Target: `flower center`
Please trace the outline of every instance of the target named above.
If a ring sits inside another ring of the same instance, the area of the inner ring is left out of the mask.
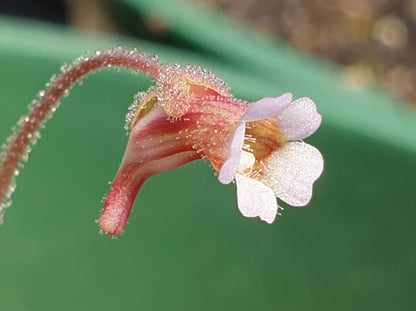
[[[287,140],[278,127],[276,117],[260,120],[262,121],[248,122],[246,125],[246,136],[244,149],[254,155],[255,161],[250,170],[250,172],[255,173],[261,180],[262,171],[264,167],[264,163],[267,158],[280,149],[287,143]]]

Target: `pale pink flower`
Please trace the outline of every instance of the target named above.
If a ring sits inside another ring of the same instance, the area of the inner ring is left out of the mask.
[[[177,68],[177,82],[173,82],[174,88],[184,98],[183,102],[176,100],[174,94],[160,94],[160,89],[143,95],[133,109],[131,134],[121,166],[110,191],[100,221],[100,225],[103,231],[111,235],[119,235],[124,229],[137,193],[147,178],[155,174],[178,167],[195,160],[203,158],[208,159],[219,174],[218,178],[221,183],[227,184],[235,179],[237,186],[238,207],[245,217],[259,217],[270,224],[280,212],[276,197],[294,206],[302,206],[308,203],[312,194],[312,185],[322,172],[323,160],[319,150],[299,140],[309,136],[320,126],[321,118],[312,99],[302,98],[292,102],[292,95],[288,93],[276,98],[265,98],[253,104],[248,104],[233,98],[218,80],[212,79],[216,83],[208,83],[200,76],[200,72],[193,67],[189,67],[182,71]],[[187,74],[193,78],[184,78]]]

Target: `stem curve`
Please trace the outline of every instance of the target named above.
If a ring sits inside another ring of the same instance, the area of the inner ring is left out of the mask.
[[[105,51],[96,51],[93,55],[77,59],[71,66],[63,66],[61,75],[52,77],[49,87],[46,91],[39,92],[37,100],[29,107],[30,111],[29,114],[21,118],[17,126],[17,131],[8,138],[7,142],[2,148],[3,150],[0,155],[0,224],[2,223],[3,209],[10,205],[10,198],[15,188],[15,177],[18,173],[23,161],[25,161],[31,148],[38,136],[38,131],[52,115],[58,106],[60,98],[66,95],[76,82],[99,69],[115,67],[124,68],[142,72],[152,77],[158,82],[165,73],[165,67],[158,61],[157,57],[152,57],[148,58],[144,54],[138,53],[136,49],[130,50],[122,48],[118,48]]]

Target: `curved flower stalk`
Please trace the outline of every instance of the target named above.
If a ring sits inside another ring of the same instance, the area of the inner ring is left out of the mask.
[[[99,221],[100,228],[105,233],[112,236],[120,235],[125,229],[136,197],[141,187],[148,178],[158,173],[173,169],[198,159],[208,159],[222,184],[227,184],[235,180],[237,185],[238,207],[243,215],[249,217],[259,217],[270,224],[280,212],[276,197],[294,206],[305,206],[311,198],[313,182],[319,177],[323,168],[323,159],[318,150],[300,140],[310,136],[319,126],[321,119],[312,100],[304,98],[293,101],[291,94],[285,94],[277,98],[265,98],[251,104],[234,97],[224,82],[205,70],[195,66],[163,65],[155,58],[149,58],[120,48],[104,52],[100,51],[89,57],[77,60],[73,65],[64,67],[62,75],[52,79],[48,90],[41,92],[39,98],[30,109],[29,115],[22,118],[15,133],[3,147],[0,171],[0,213],[7,204],[15,187],[14,178],[38,136],[38,129],[57,107],[61,96],[66,95],[75,82],[97,69],[117,66],[144,72],[153,78],[156,84],[147,91],[137,94],[128,114],[126,128],[131,132],[123,159],[106,199]]]

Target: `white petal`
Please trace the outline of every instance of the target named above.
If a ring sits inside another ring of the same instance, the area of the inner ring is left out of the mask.
[[[230,148],[230,155],[226,162],[223,165],[219,172],[218,179],[222,184],[228,184],[233,181],[238,169],[241,156],[242,149],[244,144],[245,130],[245,125],[246,125],[243,121],[237,128],[234,135]]]
[[[278,125],[282,130],[285,137],[289,140],[300,140],[310,136],[312,134],[317,130],[321,123],[322,117],[317,111],[315,103],[309,98],[304,97],[297,100],[293,102],[280,113],[279,114],[279,118]]]
[[[286,93],[276,98],[267,97],[260,100],[250,105],[245,114],[242,118],[243,121],[248,122],[257,121],[269,118],[277,115],[287,107],[289,106],[292,100],[292,93]]]
[[[238,208],[244,217],[260,217],[260,219],[270,224],[273,222],[277,214],[279,208],[277,204],[276,198],[271,189],[262,183],[238,173],[236,175]]]
[[[264,163],[264,183],[272,188],[275,195],[287,203],[293,206],[304,206],[310,201],[312,194],[312,184],[321,174],[323,170],[323,159],[321,154],[317,149],[310,145],[302,142],[290,142],[281,149],[272,154]]]

